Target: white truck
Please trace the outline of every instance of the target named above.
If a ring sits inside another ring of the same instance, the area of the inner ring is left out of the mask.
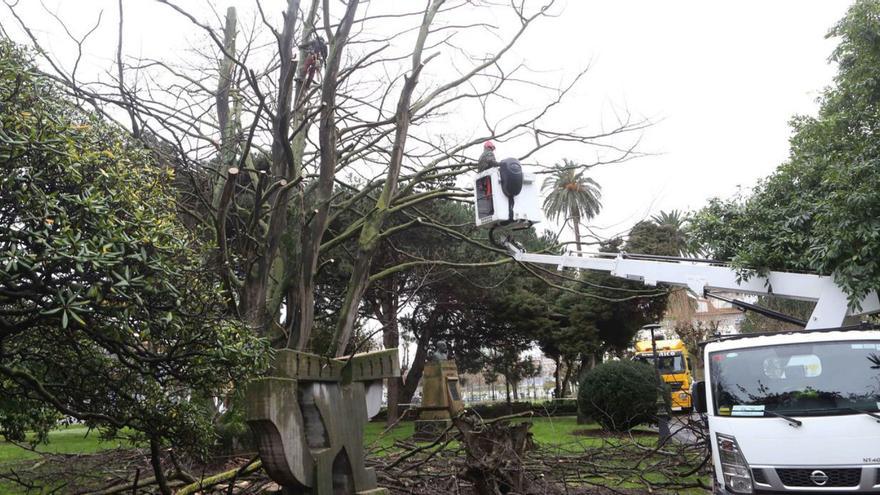
[[[781,334],[719,338],[705,344],[706,371],[704,384],[698,384],[693,394],[698,408],[707,414],[716,478],[715,493],[880,492],[880,346],[880,331],[853,327],[829,330],[811,330]]]
[[[695,409],[706,416],[714,468],[714,494],[784,493],[880,493],[880,329],[866,325],[843,327],[845,318],[878,312],[880,308],[876,292],[869,294],[853,312],[844,293],[830,277],[801,273],[773,272],[743,280],[733,268],[717,262],[653,256],[595,253],[551,255],[525,253],[512,242],[503,242],[517,261],[601,271],[650,285],[662,284],[685,287],[700,297],[713,291],[773,296],[817,302],[803,331],[771,334],[749,334],[715,338],[704,343],[704,382],[697,382],[692,391]],[[483,223],[493,228],[522,228],[538,218],[513,218],[508,222]],[[524,211],[537,197],[516,197],[516,201]]]

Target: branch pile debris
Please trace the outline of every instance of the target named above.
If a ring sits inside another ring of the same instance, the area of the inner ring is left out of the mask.
[[[500,495],[510,493],[563,495],[590,494],[678,493],[684,490],[710,489],[707,478],[710,469],[705,433],[699,421],[678,417],[673,425],[674,440],[658,446],[653,435],[645,431],[628,434],[604,434],[599,430],[584,430],[589,436],[576,436],[571,442],[554,445],[535,444],[530,431],[532,424],[521,414],[483,421],[472,415],[458,417],[434,442],[417,444],[409,440],[398,440],[392,445],[375,447],[368,453],[369,465],[376,469],[380,485],[395,495],[411,494],[426,495]],[[0,467],[0,483],[14,484],[29,492],[51,491],[82,495],[147,494],[156,492],[156,483],[149,465],[149,453],[140,449],[117,449],[94,454],[41,454],[38,460],[17,463],[14,467]],[[177,494],[243,495],[279,493],[280,487],[269,479],[256,457],[240,457],[218,460],[208,464],[176,462],[167,452],[163,462],[168,474],[169,484]]]

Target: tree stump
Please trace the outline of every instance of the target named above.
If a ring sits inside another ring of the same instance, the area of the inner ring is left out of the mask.
[[[458,475],[463,479],[472,482],[477,493],[481,495],[497,495],[511,492],[528,493],[532,484],[530,479],[524,471],[523,459],[526,452],[535,448],[530,430],[532,423],[528,421],[511,425],[510,419],[503,419],[490,422],[483,422],[475,416],[460,416],[452,420],[461,433],[461,441],[467,453],[467,464]]]

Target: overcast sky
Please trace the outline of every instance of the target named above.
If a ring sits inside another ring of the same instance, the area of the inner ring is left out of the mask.
[[[639,151],[652,154],[627,163],[594,169],[594,176],[603,187],[603,212],[592,222],[604,236],[626,231],[633,223],[663,209],[697,210],[712,196],[731,196],[740,187],[749,188],[787,158],[789,131],[788,121],[793,115],[815,113],[820,90],[831,83],[835,68],[826,61],[836,41],[824,39],[829,28],[843,15],[850,2],[842,0],[788,0],[727,2],[634,0],[583,1],[569,0],[556,9],[561,15],[538,24],[514,54],[535,69],[551,73],[561,81],[589,63],[588,77],[558,115],[559,127],[587,122],[596,128],[624,110],[656,122],[643,133]],[[176,55],[193,40],[191,25],[165,7],[146,0],[127,1],[126,44],[136,53],[153,56]],[[89,28],[103,7],[106,27],[86,50],[102,64],[111,64],[115,42],[115,0],[44,0],[49,8],[59,13],[79,34]],[[65,46],[58,27],[41,11],[37,0],[21,0],[28,20],[50,48]],[[372,4],[391,4],[410,10],[424,2],[376,0]],[[5,8],[0,13],[0,21],[12,34],[16,32]],[[263,1],[267,11],[281,11],[283,1]],[[206,2],[194,0],[184,3],[195,9]],[[228,2],[218,0],[214,3],[221,12]],[[499,147],[499,159],[507,154]]]
[[[691,1],[569,1],[565,16],[557,21],[565,28],[545,27],[546,36],[555,38],[553,58],[561,64],[572,58],[593,57],[589,89],[605,98],[608,105],[622,105],[657,122],[644,133],[641,150],[657,154],[595,172],[602,186],[604,210],[594,222],[598,226],[626,228],[649,213],[665,209],[698,209],[711,197],[735,195],[738,187],[749,188],[788,157],[789,119],[796,114],[814,114],[818,107],[816,99],[822,88],[830,84],[836,69],[826,61],[836,42],[824,38],[830,27],[845,13],[849,1],[771,1],[721,2]],[[573,49],[561,49],[561,45],[574,44]]]

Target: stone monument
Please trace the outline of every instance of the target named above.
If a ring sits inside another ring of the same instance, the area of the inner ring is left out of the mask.
[[[418,418],[415,423],[415,433],[413,438],[420,441],[429,441],[434,440],[444,433],[451,422],[451,418],[457,415],[464,410],[464,403],[462,399],[459,384],[459,378],[455,361],[446,359],[444,354],[443,359],[438,357],[427,363],[424,369],[422,379],[422,402],[418,409]]]
[[[400,373],[397,348],[336,359],[292,350],[277,350],[269,376],[252,382],[247,391],[248,405],[246,411],[247,422],[255,435],[263,466],[271,478],[282,487],[284,495],[384,495],[388,490],[378,488],[374,470],[364,465],[363,433],[366,422],[380,410],[384,378],[397,377]]]

